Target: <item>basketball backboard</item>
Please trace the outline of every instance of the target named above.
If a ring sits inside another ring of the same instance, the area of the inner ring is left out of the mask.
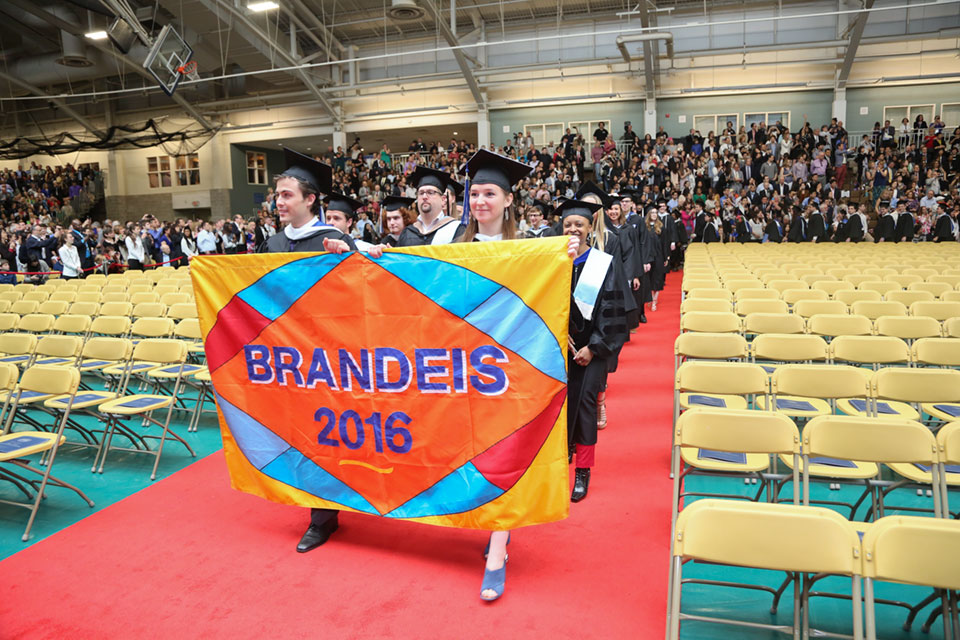
[[[172,96],[179,83],[188,72],[186,68],[194,51],[168,23],[162,28],[142,65],[151,73],[168,96]]]

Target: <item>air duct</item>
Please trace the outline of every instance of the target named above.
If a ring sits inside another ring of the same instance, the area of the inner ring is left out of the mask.
[[[672,59],[674,55],[673,42],[673,34],[669,32],[651,32],[642,34],[630,36],[618,36],[616,39],[616,45],[620,52],[624,60],[628,63],[632,61],[626,45],[630,43],[665,40],[666,45],[667,57]]]
[[[410,21],[422,18],[425,14],[425,10],[412,0],[391,0],[391,4],[387,11],[388,16],[393,19],[399,21]]]
[[[65,31],[61,31],[62,55],[54,60],[58,65],[74,68],[80,68],[89,67],[94,64],[87,56],[86,51],[86,47],[81,38]]]

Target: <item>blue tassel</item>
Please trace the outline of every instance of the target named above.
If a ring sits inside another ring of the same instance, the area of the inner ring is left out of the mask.
[[[464,193],[462,207],[463,211],[461,221],[462,225],[467,225],[470,219],[469,206],[470,180],[468,176],[464,182]]]

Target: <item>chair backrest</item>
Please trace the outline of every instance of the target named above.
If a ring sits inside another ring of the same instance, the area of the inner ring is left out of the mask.
[[[83,346],[82,355],[83,359],[88,360],[103,360],[115,362],[122,362],[130,359],[133,352],[133,344],[131,340],[123,338],[107,337],[96,336],[89,339]]]
[[[132,293],[130,296],[130,302],[134,304],[135,306],[142,303],[160,303],[160,296],[153,292],[142,292],[140,293]]]
[[[169,318],[158,318],[151,317],[147,318],[139,318],[135,320],[130,330],[132,335],[150,338],[167,338],[173,334],[175,326],[173,320]]]
[[[186,318],[177,323],[174,332],[174,336],[180,338],[184,338],[192,340],[200,340],[202,336],[198,318]],[[737,335],[735,334],[720,334],[723,335]],[[694,335],[692,334],[682,334],[685,335]]]
[[[873,275],[877,275],[883,277],[892,275],[896,275],[898,272],[894,269],[890,268],[874,267],[868,267],[863,269],[863,274]]]
[[[131,316],[133,309],[133,305],[129,302],[124,301],[122,302],[107,302],[102,304],[99,311],[100,315],[119,316]]]
[[[742,289],[753,289],[763,287],[763,283],[758,279],[746,277],[748,278],[724,278],[724,286],[736,296],[737,292]]]
[[[739,316],[730,311],[724,312],[695,311],[686,313],[681,316],[680,326],[682,331],[694,331],[723,333],[740,332],[741,325]]]
[[[794,305],[801,301],[825,301],[829,299],[829,295],[824,291],[804,288],[802,289],[787,289],[782,292],[782,299],[790,305]]]
[[[11,301],[5,300],[0,300],[0,313],[7,313],[12,305]]]
[[[777,394],[826,399],[849,398],[861,398],[867,396],[870,382],[870,372],[858,367],[843,365],[815,365],[788,364],[779,367],[774,371],[771,381],[771,391]]]
[[[770,313],[785,314],[789,312],[788,303],[779,299],[741,299],[736,304],[736,313],[740,316],[745,316],[751,313]]]
[[[142,340],[134,347],[133,360],[163,363],[176,363],[185,362],[188,353],[186,344],[180,340],[151,338]]]
[[[829,280],[820,280],[812,284],[811,288],[815,290],[821,290],[827,292],[831,297],[835,296],[836,292],[843,290],[853,290],[847,282],[836,280],[831,281]]]
[[[873,324],[867,316],[857,315],[817,314],[811,317],[808,322],[808,328],[810,333],[829,336],[856,335],[869,335],[873,333]]]
[[[196,303],[192,302],[175,303],[169,307],[167,313],[167,317],[178,320],[198,317]],[[719,302],[726,305],[723,301],[716,301],[710,300],[707,302]],[[688,302],[694,302],[693,300],[684,301],[684,304]],[[702,300],[697,300],[696,302],[705,302]],[[728,303],[726,308],[729,308]]]
[[[936,439],[928,428],[914,420],[888,418],[830,415],[824,415],[812,418],[803,429],[803,455],[811,457],[825,457],[856,461],[866,461],[878,463],[913,463],[929,465],[936,464],[938,460]]]
[[[169,293],[179,293],[179,286],[175,284],[158,284],[154,290],[158,295],[163,296]]]
[[[943,323],[943,332],[946,337],[955,338],[960,338],[960,318],[950,318]]]
[[[960,302],[960,291],[948,291],[942,295],[940,299],[947,302]]]
[[[2,333],[0,336],[0,353],[11,355],[29,355],[34,353],[38,339],[36,335],[28,333]]]
[[[99,304],[91,302],[74,302],[68,307],[67,314],[93,316],[99,314]]]
[[[960,546],[960,529],[955,520],[897,515],[880,518],[869,527],[862,540],[864,578],[921,585],[945,589],[960,589],[960,555],[956,551]]]
[[[0,332],[10,331],[15,329],[20,319],[20,315],[13,313],[0,313]]]
[[[915,302],[920,301],[931,301],[935,299],[933,295],[929,292],[912,290],[913,291],[893,291],[886,293],[885,300],[900,302],[908,307]]]
[[[933,275],[927,278],[927,282],[934,283],[945,283],[949,285],[951,289],[957,289],[960,285],[960,275],[949,274],[936,274],[938,275]]]
[[[845,275],[842,279],[852,285],[858,288],[862,288],[862,284],[869,282],[877,282],[881,281],[880,277],[873,275],[861,274]]]
[[[36,352],[39,355],[54,357],[69,358],[73,358],[79,356],[82,350],[83,342],[81,338],[77,336],[55,335],[53,336],[45,336],[38,341]]]
[[[913,362],[926,365],[956,367],[960,367],[960,340],[953,338],[922,338],[915,341],[912,347]]]
[[[859,301],[853,303],[851,311],[855,314],[865,316],[874,321],[881,316],[907,316],[907,308],[903,303],[892,301]]]
[[[90,329],[92,322],[92,317],[88,315],[76,314],[65,314],[58,317],[54,323],[53,330],[65,334],[86,334]]]
[[[23,296],[22,292],[16,291],[11,290],[6,292],[0,293],[0,300],[5,300],[14,303],[20,300]]]
[[[933,318],[923,317],[881,316],[874,322],[877,335],[893,336],[905,339],[914,339],[926,337],[941,337],[941,324]]]
[[[29,314],[36,313],[39,307],[39,302],[35,301],[22,300],[12,304],[10,310],[11,313],[15,313],[21,315],[21,316]]]
[[[681,303],[681,314],[697,311],[726,312],[730,312],[730,302],[720,299],[698,298],[688,298]]]
[[[25,391],[33,391],[46,394],[66,395],[76,393],[80,383],[80,372],[78,368],[68,367],[35,365],[28,368],[23,374],[18,386]]]
[[[778,334],[761,334],[756,336],[751,344],[751,349],[754,360],[759,360],[793,362],[818,361],[826,360],[828,356],[828,345],[822,337],[814,335]]]
[[[112,316],[102,315],[94,319],[91,328],[91,333],[112,336],[124,336],[129,333],[131,326],[131,319],[126,316]]]
[[[960,421],[954,421],[943,425],[937,433],[937,439],[939,456],[942,463],[952,465],[960,464]]]
[[[95,284],[102,285],[107,281],[108,277],[104,274],[90,274],[85,277],[85,282],[91,284]]]
[[[52,330],[55,320],[55,316],[47,314],[33,313],[21,317],[16,330],[37,333],[45,333]]]
[[[105,292],[100,295],[100,303],[123,303],[129,301],[129,295],[124,291],[120,291],[118,292]]]
[[[925,279],[938,273],[936,269],[924,267],[905,268],[902,273],[906,274],[917,275]]]
[[[152,283],[146,283],[136,282],[130,284],[127,288],[127,293],[132,296],[141,293],[152,293],[153,287]]]
[[[736,302],[749,299],[769,299],[780,300],[780,294],[775,290],[756,287],[750,288],[743,288],[736,291],[734,298]]]
[[[77,293],[76,300],[78,302],[82,302],[95,303],[99,305],[101,295],[99,291],[87,292],[81,291]]]
[[[795,314],[761,313],[751,313],[744,318],[743,329],[745,333],[756,334],[770,333],[793,334],[803,333],[805,328],[803,318]]]
[[[788,417],[780,413],[746,410],[711,409],[697,407],[684,412],[678,419],[674,435],[674,444],[713,450],[749,453],[770,453],[791,455],[800,453],[800,434],[794,422]]]
[[[960,371],[948,369],[930,368],[912,368],[888,367],[875,372],[871,382],[873,397],[911,403],[954,402],[960,403]]]
[[[918,301],[910,305],[910,314],[914,316],[927,317],[933,318],[941,322],[954,317],[960,317],[960,302],[934,301]]]
[[[902,289],[907,287],[912,284],[923,281],[922,277],[916,275],[906,274],[896,274],[894,275],[886,276],[883,280],[895,283]]]
[[[733,294],[728,289],[714,288],[700,288],[687,291],[687,298],[717,298],[732,301]]]
[[[673,555],[729,565],[788,571],[860,575],[860,540],[853,525],[838,513],[827,508],[711,499],[702,499],[684,508],[677,519],[673,544]]]
[[[834,299],[839,300],[849,305],[851,305],[858,301],[879,301],[882,297],[880,293],[875,291],[865,290],[844,289],[834,293]]]
[[[122,284],[118,283],[119,284],[109,284],[105,285],[102,289],[102,294],[114,293],[129,294],[127,287]]]
[[[766,394],[768,387],[768,376],[760,365],[748,363],[726,362],[688,361],[679,366],[675,383],[677,390],[708,393],[746,395],[753,394]]]
[[[900,291],[901,287],[896,283],[887,281],[881,282],[865,282],[860,286],[860,290],[869,291],[875,291],[883,295],[892,291]]]
[[[906,363],[910,361],[910,349],[906,342],[898,337],[886,336],[838,336],[830,342],[830,359],[835,362],[846,362],[862,364],[885,364]]]
[[[49,300],[42,303],[38,309],[38,313],[43,313],[58,316],[65,313],[70,303],[63,301],[57,301]]]
[[[23,298],[24,301],[34,301],[40,303],[47,301],[49,297],[49,293],[42,291],[33,291],[25,294]]]
[[[16,365],[11,363],[0,363],[0,390],[4,390],[8,391],[14,388],[18,381],[20,371]]]
[[[190,302],[191,298],[188,294],[182,293],[166,293],[160,297],[160,301],[168,306],[173,304]]]
[[[142,303],[135,304],[131,315],[135,318],[156,318],[163,317],[166,312],[166,305],[159,302],[140,302]]]
[[[939,298],[945,292],[953,290],[954,287],[947,283],[939,282],[923,282],[909,285],[908,291],[925,291],[930,293],[935,297]]]
[[[679,335],[675,341],[675,355],[695,359],[717,359],[722,360],[738,358],[745,359],[748,354],[747,342],[743,336],[733,333],[686,332]]]
[[[805,299],[794,303],[793,312],[805,318],[821,314],[844,315],[849,313],[849,309],[847,305],[841,301],[837,300],[830,300],[822,299],[818,300],[810,299]]]
[[[786,292],[792,290],[809,290],[808,286],[804,281],[796,279],[778,279],[776,280],[772,280],[767,283],[768,288],[776,290],[780,292],[782,297],[784,297]]]

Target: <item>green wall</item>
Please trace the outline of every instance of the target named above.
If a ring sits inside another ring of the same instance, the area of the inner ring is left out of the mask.
[[[232,144],[230,150],[230,158],[232,181],[232,188],[230,192],[230,203],[231,213],[247,216],[254,212],[258,206],[256,196],[265,197],[268,187],[272,186],[272,176],[283,171],[285,167],[283,153],[276,149],[270,149],[249,145]],[[258,151],[265,152],[267,156],[267,167],[268,185],[250,185],[247,180],[246,151]]]
[[[675,137],[687,135],[693,126],[693,115],[700,115],[736,113],[740,115],[740,124],[743,124],[743,113],[787,111],[791,112],[790,129],[796,131],[802,126],[804,113],[812,126],[829,123],[831,114],[832,91],[795,91],[797,92],[765,93],[743,95],[671,97],[658,99],[656,103],[658,127],[663,127],[668,134]],[[678,116],[686,116],[686,123],[680,123]],[[701,130],[701,134],[706,135],[709,131]]]
[[[936,114],[940,114],[942,103],[960,103],[960,83],[942,83],[942,84],[860,88],[847,89],[847,119],[845,128],[849,131],[872,131],[875,121],[883,124],[884,106],[916,105],[921,104],[936,104]],[[933,114],[925,112],[926,121],[931,123]],[[860,115],[860,107],[867,107],[868,114]],[[900,122],[893,122],[893,126],[898,126]]]
[[[604,121],[608,130],[618,139],[622,134],[624,121],[631,121],[635,131],[642,135],[643,127],[643,100],[637,101],[614,101],[599,103],[574,104],[557,106],[529,107],[509,109],[496,109],[490,111],[491,141],[493,145],[500,146],[516,132],[522,133],[524,125],[554,123],[562,123],[566,126],[571,122],[589,122]],[[587,140],[591,142],[593,131],[580,131]],[[503,133],[504,125],[511,127],[509,133]]]

